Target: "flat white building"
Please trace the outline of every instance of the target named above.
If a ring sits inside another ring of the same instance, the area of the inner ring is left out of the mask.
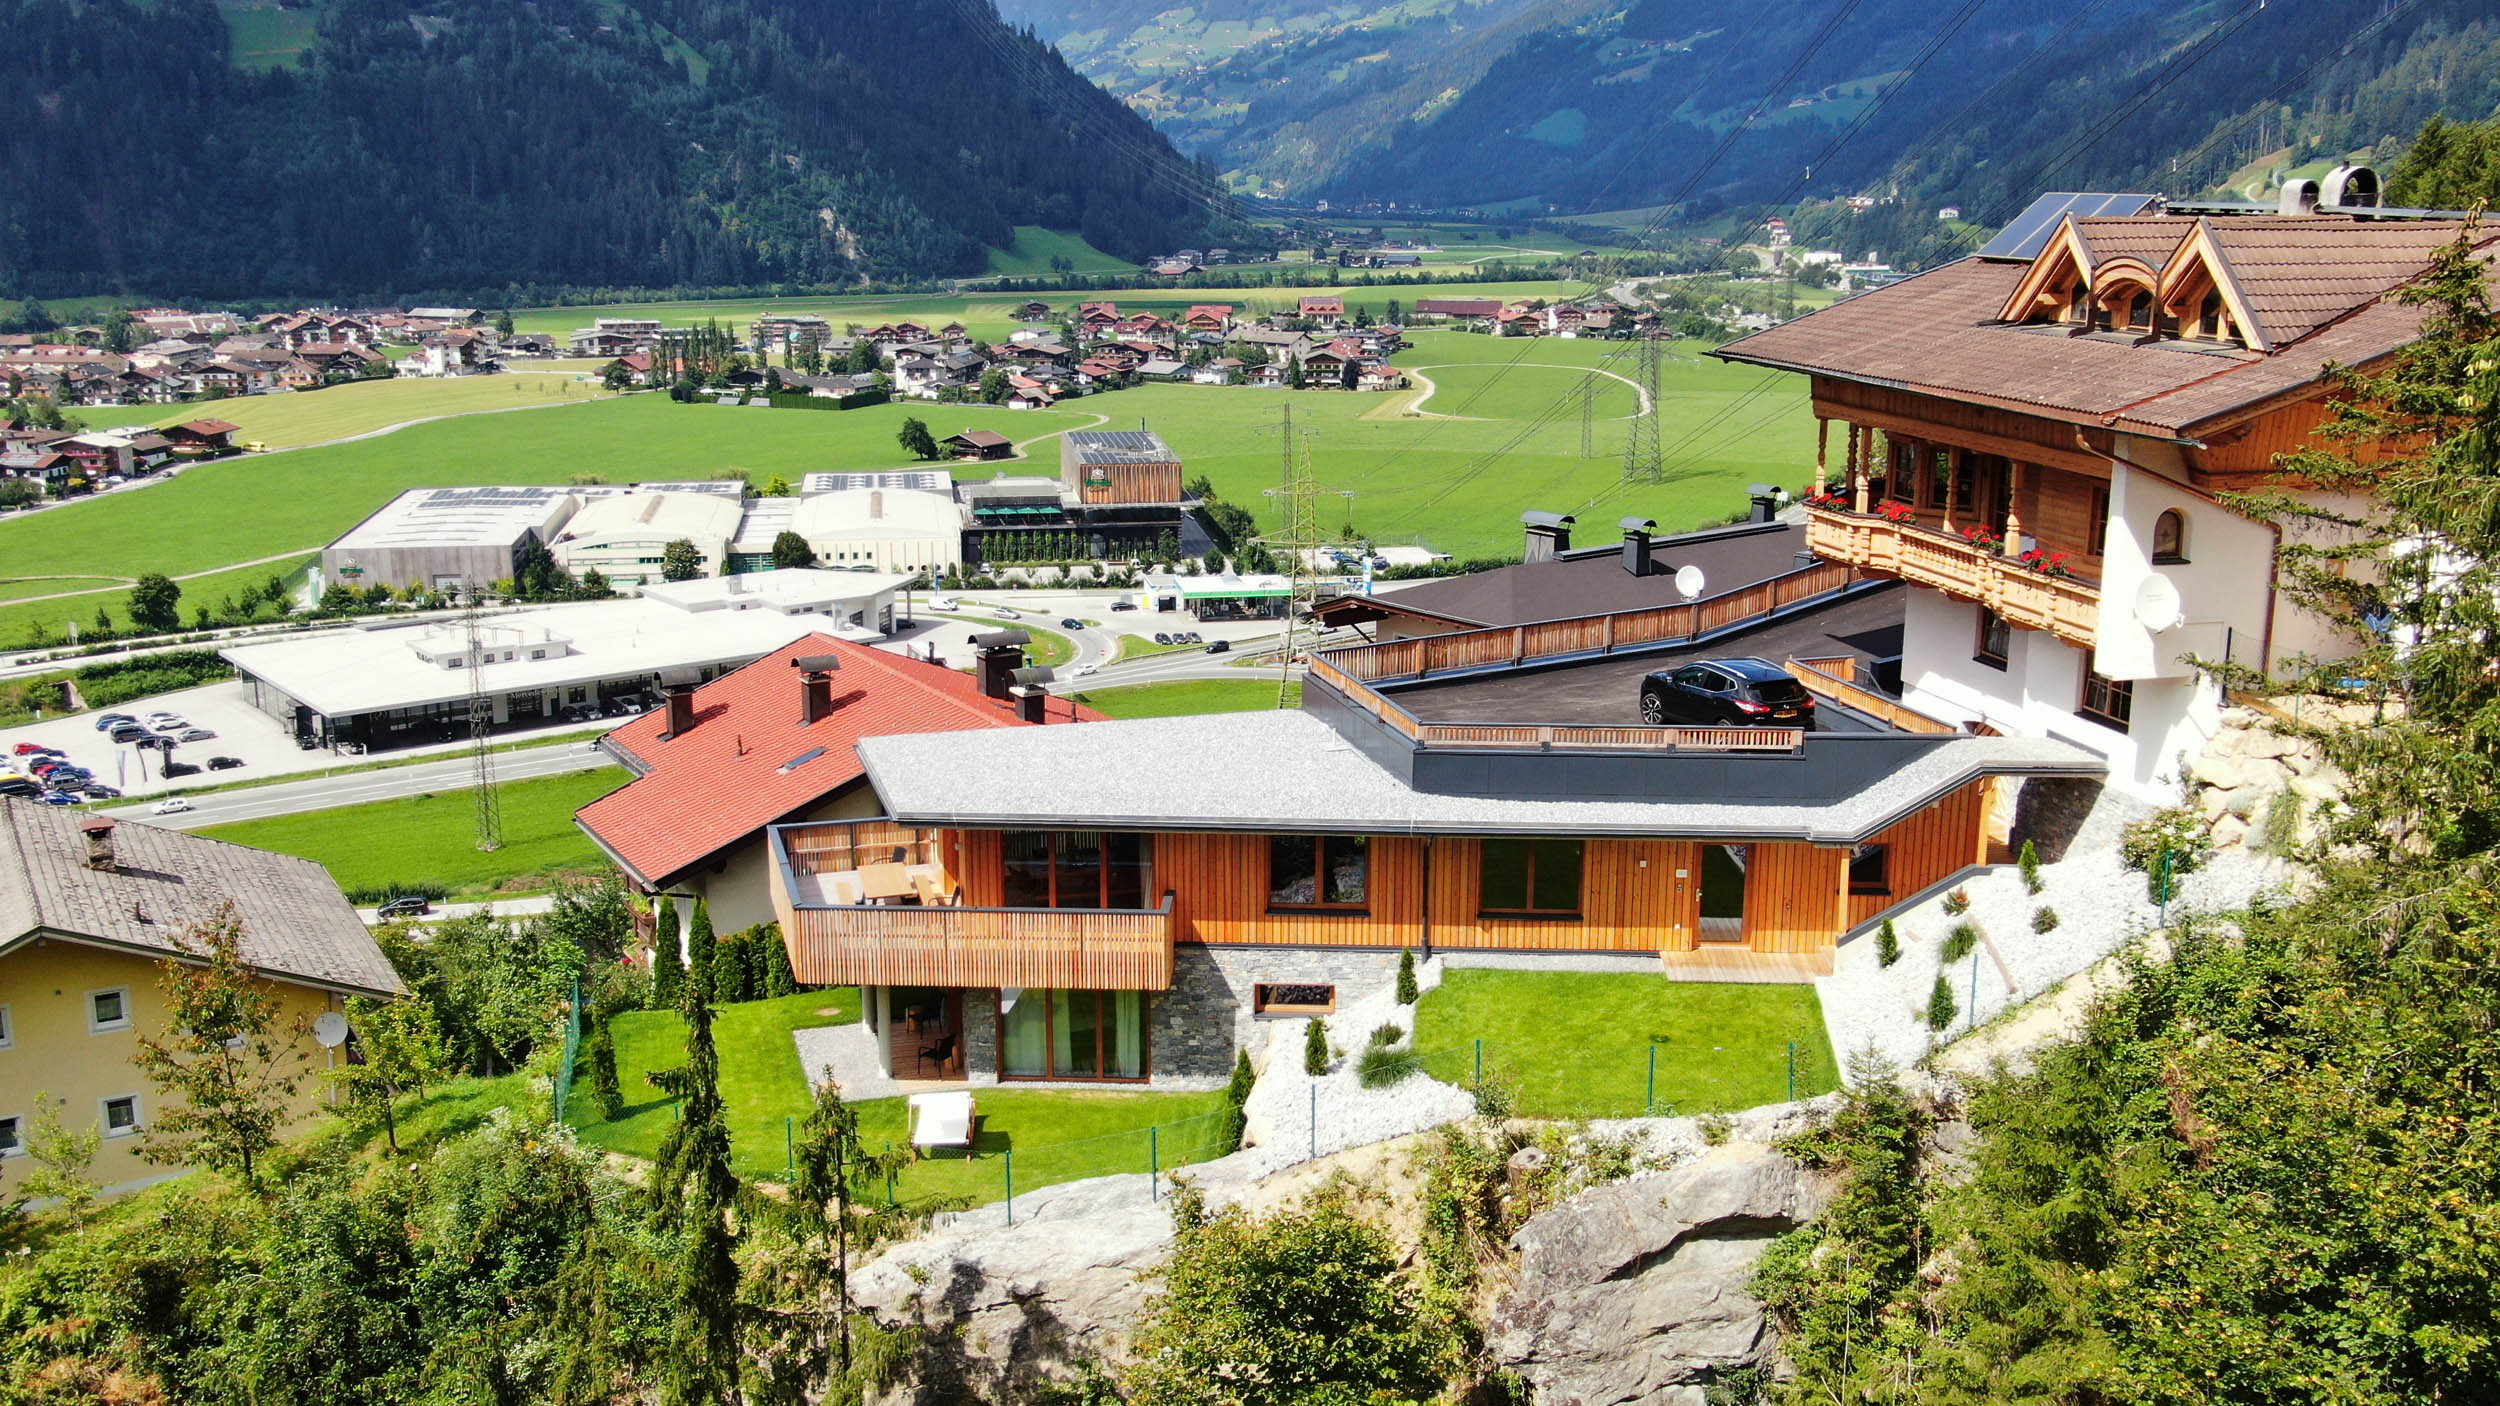
[[[661,581],[666,546],[680,540],[692,542],[701,558],[703,575],[722,574],[730,542],[737,536],[743,514],[740,500],[729,495],[687,492],[623,494],[586,503],[566,524],[550,546],[558,564],[577,577],[594,568],[618,591],[629,594]]]
[[[807,540],[818,565],[829,568],[903,574],[923,572],[933,577],[958,569],[963,562],[963,511],[952,497],[906,489],[860,488],[825,493],[801,500],[791,527]]]

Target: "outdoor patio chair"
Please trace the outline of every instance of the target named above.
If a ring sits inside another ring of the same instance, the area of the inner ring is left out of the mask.
[[[924,1065],[932,1061],[936,1063],[941,1073],[945,1072],[954,1054],[956,1039],[955,1035],[949,1034],[940,1038],[935,1044],[922,1047],[918,1052],[919,1062]]]

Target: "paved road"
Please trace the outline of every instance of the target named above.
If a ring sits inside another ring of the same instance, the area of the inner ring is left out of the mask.
[[[483,903],[444,904],[435,906],[427,913],[410,921],[420,926],[431,926],[486,911],[497,917],[535,916],[550,911],[554,902],[553,895],[541,895]],[[382,921],[375,908],[358,908],[358,915],[369,927]]]
[[[468,784],[472,764],[466,756],[439,761],[339,774],[194,796],[190,812],[161,816],[150,814],[152,802],[101,809],[102,813],[185,830],[212,825],[456,789]],[[493,761],[498,780],[526,779],[613,765],[612,759],[578,742],[498,754]]]

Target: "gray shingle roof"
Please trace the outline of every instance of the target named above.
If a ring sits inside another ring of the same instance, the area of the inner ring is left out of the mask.
[[[1429,793],[1411,789],[1352,746],[1323,720],[1303,712],[1264,712],[862,739],[857,747],[873,785],[893,816],[908,823],[1011,828],[1028,826],[1396,833],[1717,836],[1841,843],[1857,840],[1973,778],[1990,773],[2099,772],[2103,760],[2067,743],[2027,738],[1958,738],[1907,763],[1861,791],[1828,804],[1732,804],[1695,796],[1649,800],[1522,800]]]
[[[37,934],[52,933],[146,954],[176,954],[176,936],[223,901],[233,900],[244,923],[243,958],[262,972],[312,985],[368,994],[398,994],[404,989],[393,968],[325,868],[311,861],[123,820],[114,829],[115,870],[90,869],[81,823],[90,818],[74,809],[0,797],[0,954]]]

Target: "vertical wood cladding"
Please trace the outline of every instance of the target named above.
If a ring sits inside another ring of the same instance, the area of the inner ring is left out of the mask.
[[[1684,840],[1589,839],[1584,845],[1579,916],[1546,918],[1483,915],[1480,911],[1481,840],[1442,836],[1427,843],[1415,836],[1374,836],[1369,843],[1368,904],[1362,910],[1270,909],[1267,835],[1165,832],[1153,835],[1151,891],[1175,893],[1174,932],[1180,942],[1293,946],[1412,946],[1424,942],[1429,887],[1429,939],[1436,948],[1483,950],[1571,950],[1626,953],[1692,950],[1698,935],[1702,845]],[[1846,892],[1849,849],[1789,842],[1752,844],[1746,906],[1745,945],[1766,954],[1827,952],[1845,927],[1984,856],[1987,783],[1972,783],[1873,837],[1889,847],[1890,894],[1853,897]],[[966,904],[994,906],[1001,902],[1000,837],[995,831],[949,832],[942,847],[954,864]]]
[[[2054,468],[2032,465],[2025,472],[2025,494],[2028,499],[2021,514],[2024,528],[2050,547],[2096,558],[2101,555],[2102,539],[2092,531],[2092,503],[2095,490],[2106,488],[2106,482]]]
[[[1181,463],[1168,461],[1148,463],[1105,463],[1077,466],[1067,486],[1077,490],[1081,501],[1088,504],[1167,504],[1181,502],[1184,475]]]
[[[1990,787],[1985,780],[1971,783],[1871,837],[1871,842],[1889,846],[1886,893],[1848,896],[1847,926],[1854,926],[1958,870],[1985,859]]]

